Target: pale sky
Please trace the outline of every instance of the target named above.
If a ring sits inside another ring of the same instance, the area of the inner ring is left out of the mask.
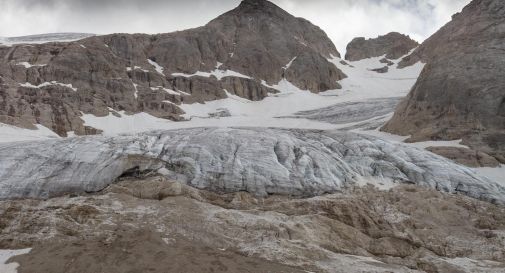
[[[192,0],[188,1],[166,0],[0,0],[0,36],[18,36],[34,34],[61,32],[81,32],[103,34],[120,32],[131,33],[161,33],[201,26],[221,14],[237,6],[241,0]],[[421,42],[450,20],[452,14],[460,11],[471,0],[300,0],[273,0],[277,5],[298,17],[306,18],[323,29],[333,41],[340,52],[344,54],[347,43],[355,37],[374,37],[393,31],[404,33]]]

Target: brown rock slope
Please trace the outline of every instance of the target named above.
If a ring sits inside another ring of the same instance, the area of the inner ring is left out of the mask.
[[[368,58],[386,55],[385,59],[397,59],[409,53],[409,52],[420,44],[413,40],[408,36],[396,32],[392,32],[372,39],[367,39],[360,37],[353,39],[347,46],[345,59],[351,61],[356,61]]]
[[[51,129],[64,137],[69,130],[81,135],[95,133],[94,129],[84,127],[80,112],[102,116],[109,115],[109,108],[128,113],[146,112],[157,117],[178,120],[183,112],[177,105],[181,103],[193,103],[225,98],[226,91],[251,100],[260,100],[276,90],[266,87],[261,81],[271,84],[277,83],[284,77],[300,88],[316,92],[340,87],[337,81],[346,76],[326,59],[332,56],[340,56],[334,45],[323,31],[306,20],[294,17],[268,1],[262,0],[245,0],[235,9],[220,16],[205,26],[189,30],[159,35],[119,34],[92,37],[75,42],[34,45],[15,45],[11,47],[0,46],[0,122],[12,124],[29,128],[38,123]],[[248,77],[236,75],[221,78],[198,76],[188,76],[198,71],[209,72],[216,70],[219,65],[219,70],[233,70]]]
[[[300,199],[278,196],[259,199],[243,192],[222,195],[195,189],[157,176],[143,179],[125,178],[101,193],[81,196],[69,196],[45,200],[22,200],[0,201],[0,249],[34,248],[29,254],[11,259],[19,264],[18,273],[43,272],[243,272],[298,272],[302,271],[342,273],[385,272],[503,272],[505,256],[505,208],[459,195],[450,195],[410,185],[401,186],[385,192],[371,188],[357,189],[349,192],[306,199]]]
[[[434,139],[463,139],[465,143],[473,148],[496,157],[501,162],[505,164],[505,2],[500,0],[474,0],[459,13],[453,16],[453,20],[428,39],[413,54],[401,61],[400,66],[408,66],[420,60],[427,63],[417,82],[406,99],[397,108],[394,116],[382,130],[403,135],[412,135],[411,141]]]

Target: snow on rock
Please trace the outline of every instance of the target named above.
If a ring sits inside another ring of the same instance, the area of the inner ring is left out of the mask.
[[[75,93],[77,90],[77,88],[74,88],[72,84],[66,84],[55,81],[50,81],[52,82],[45,82],[38,85],[37,86],[27,82],[25,83],[21,83],[20,86],[28,88],[32,88],[39,89],[47,86],[56,85],[62,86],[70,89],[74,91]]]
[[[71,192],[92,192],[101,190],[127,171],[135,169],[157,171],[168,177],[198,188],[222,192],[246,191],[262,196],[269,194],[285,194],[301,196],[311,196],[342,190],[368,181],[386,180],[392,183],[413,183],[451,193],[461,193],[473,197],[498,203],[505,203],[505,187],[478,176],[470,169],[423,150],[402,144],[394,144],[374,137],[339,131],[320,131],[254,128],[244,129],[222,128],[196,128],[183,130],[161,131],[114,137],[95,136],[38,142],[0,144],[0,198],[36,197],[43,198]]]
[[[35,67],[42,67],[48,65],[46,64],[39,64],[33,65],[28,62],[19,62],[21,63],[17,63],[17,65],[23,66],[28,69],[28,68]]]
[[[31,250],[29,247],[28,249],[12,250],[0,250],[0,272],[3,273],[17,273],[17,270],[16,270],[19,265],[20,264],[14,263],[6,263],[10,258],[21,255],[29,253]]]
[[[152,60],[150,59],[146,60],[153,66],[154,66],[155,70],[160,74],[164,76],[165,76],[164,72],[163,74],[164,68]]]
[[[196,76],[207,77],[215,76],[219,81],[220,80],[225,77],[234,77],[250,79],[252,78],[235,71],[229,70],[223,70],[218,68],[221,67],[222,63],[218,63],[215,70],[208,72],[197,71],[197,72],[193,74],[177,73],[172,73],[172,76],[177,77],[184,77],[188,78]]]

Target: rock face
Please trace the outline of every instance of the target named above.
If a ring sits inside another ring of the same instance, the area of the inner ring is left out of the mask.
[[[505,49],[505,2],[498,0],[474,0],[460,14],[453,15],[453,20],[427,40],[409,56],[403,59],[399,66],[406,66],[421,60],[427,63],[417,82],[406,99],[397,108],[394,116],[386,125],[383,130],[397,134],[410,135],[412,141],[431,139],[463,139],[465,144],[476,150],[493,156],[505,164],[505,76],[505,58],[503,53]]]
[[[364,59],[386,55],[385,58],[390,59],[397,59],[409,53],[409,52],[420,44],[413,40],[408,36],[396,32],[392,32],[372,39],[367,39],[360,37],[353,39],[347,46],[345,59],[351,61],[356,61]]]
[[[365,183],[412,183],[446,192],[463,194],[497,203],[505,203],[505,187],[498,185],[476,175],[469,169],[426,151],[348,132],[268,129],[224,129],[198,128],[191,129],[146,133],[132,136],[111,137],[89,137],[50,141],[0,144],[2,155],[0,159],[0,199],[29,197],[42,198],[73,192],[93,192],[101,190],[121,176],[141,176],[147,173],[160,173],[168,178],[197,188],[220,192],[233,192],[246,191],[258,196],[277,194],[300,196],[313,196],[341,190]]]
[[[0,46],[0,122],[31,128],[36,123],[44,125],[64,137],[70,130],[79,135],[94,133],[93,128],[84,127],[80,112],[102,116],[109,115],[109,108],[130,113],[146,112],[157,117],[178,120],[183,112],[178,106],[182,103],[193,103],[226,98],[226,92],[252,100],[260,100],[277,90],[268,87],[285,78],[301,89],[316,92],[339,88],[338,81],[346,77],[336,66],[326,60],[331,57],[340,55],[333,44],[323,31],[306,20],[294,17],[268,1],[262,0],[245,0],[237,8],[222,15],[202,27],[173,33],[154,35],[133,34],[118,34],[90,37],[76,42],[27,45]]]
[[[499,167],[500,163],[495,158],[488,155],[482,152],[470,150],[470,149],[458,147],[429,147],[426,149],[436,154],[441,155],[454,161],[467,166],[474,167]]]
[[[260,199],[243,192],[222,195],[192,188],[158,176],[143,179],[124,179],[99,193],[68,196],[46,200],[12,200],[0,201],[0,257],[3,249],[33,248],[28,253],[10,260],[19,264],[18,273],[85,273],[108,272],[112,273],[133,272],[173,273],[186,272],[276,272],[367,273],[475,272],[504,273],[505,257],[505,208],[460,195],[450,195],[412,185],[399,186],[388,191],[380,191],[370,188],[336,194],[301,199],[275,195]]]

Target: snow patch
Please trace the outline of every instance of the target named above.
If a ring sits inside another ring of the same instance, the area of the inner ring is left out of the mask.
[[[224,70],[216,69],[210,72],[203,72],[199,71],[193,74],[177,73],[172,73],[172,76],[177,77],[184,77],[188,78],[196,76],[207,77],[215,76],[218,80],[220,80],[225,77],[236,77],[241,78],[252,79],[251,77],[241,74],[241,73],[230,70]]]
[[[10,263],[6,264],[7,260],[8,260],[13,257],[29,253],[31,251],[31,247],[27,249],[13,250],[0,250],[0,272],[5,273],[17,273],[17,267],[20,265],[17,263]]]
[[[132,67],[134,68],[130,67],[126,67],[126,70],[129,71],[136,70],[140,70],[146,73],[147,73],[150,71],[142,68],[143,67],[137,66]]]
[[[32,130],[18,127],[1,123],[0,124],[0,143],[6,142],[29,141],[39,140],[60,138],[58,135],[48,128],[42,125],[38,124],[36,125],[37,129],[36,130]]]
[[[155,70],[160,74],[164,76],[165,76],[164,72],[163,74],[164,68],[155,62],[149,59],[146,60],[150,63],[153,67],[154,65]]]
[[[283,70],[285,70],[289,69],[292,64],[297,58],[298,57],[293,57],[295,58],[291,59],[289,63],[284,67],[283,66]]]
[[[132,81],[134,80],[130,80],[133,86],[134,86],[134,91],[135,89],[134,96],[136,100],[138,97],[138,86],[137,84]]]
[[[53,85],[57,85],[65,87],[70,89],[74,91],[75,93],[77,90],[77,88],[75,88],[71,85],[73,84],[66,84],[55,81],[50,81],[52,82],[45,82],[40,84],[36,86],[32,84],[27,82],[23,84],[20,84],[20,86],[30,88],[34,88],[38,89],[49,86]]]
[[[505,165],[501,165],[501,166],[495,168],[489,167],[474,168],[474,171],[479,175],[487,178],[505,187]]]
[[[47,65],[48,64],[39,64],[33,65],[28,62],[19,62],[21,63],[17,63],[16,65],[23,66],[28,69],[28,68],[35,67],[43,67]]]

